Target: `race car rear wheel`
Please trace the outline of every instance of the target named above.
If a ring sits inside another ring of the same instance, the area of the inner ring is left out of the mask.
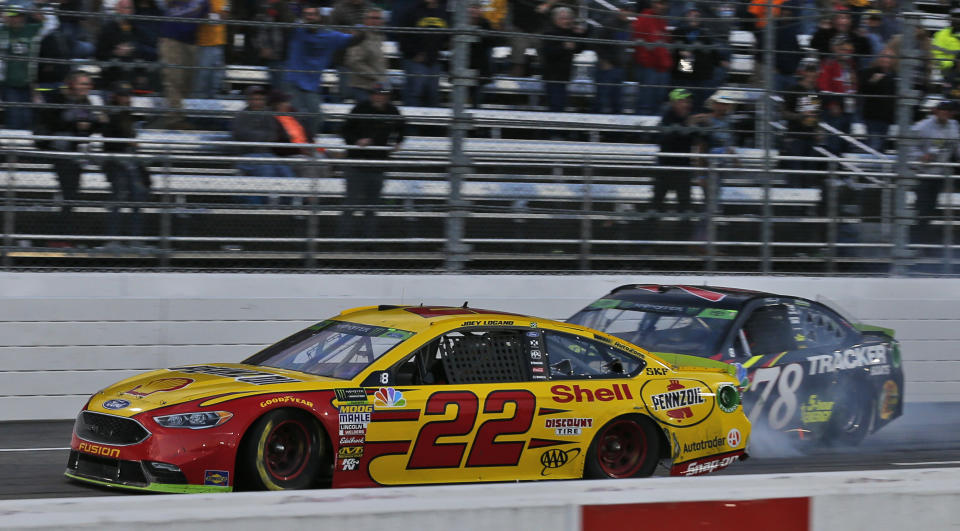
[[[660,457],[660,438],[652,421],[645,416],[631,415],[616,418],[606,424],[598,431],[587,452],[584,474],[585,478],[623,478],[648,476],[652,474]]]
[[[278,490],[311,488],[317,485],[324,461],[329,452],[326,438],[320,432],[316,422],[304,413],[291,410],[275,410],[261,417],[251,428],[241,446],[238,462],[238,480],[243,488]]]
[[[848,386],[845,394],[839,399],[831,415],[826,435],[826,443],[831,444],[849,446],[856,446],[865,438],[871,427],[874,400],[871,396],[871,391],[866,384],[853,384]]]

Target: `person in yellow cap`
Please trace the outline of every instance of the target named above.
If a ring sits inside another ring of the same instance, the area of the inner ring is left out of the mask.
[[[937,61],[936,65],[943,71],[949,70],[953,65],[956,60],[956,56],[960,51],[960,8],[955,8],[950,11],[951,17],[951,24],[935,33],[932,40],[931,52],[933,59]]]

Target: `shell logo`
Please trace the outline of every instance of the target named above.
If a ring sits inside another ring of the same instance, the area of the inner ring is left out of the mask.
[[[164,378],[151,381],[146,384],[138,385],[123,393],[136,396],[141,398],[157,392],[166,392],[178,390],[184,388],[196,380],[189,378],[177,377],[175,378]]]

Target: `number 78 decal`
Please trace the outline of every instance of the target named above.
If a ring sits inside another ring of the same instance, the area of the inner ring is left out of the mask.
[[[800,364],[795,363],[780,367],[761,368],[756,370],[749,388],[761,394],[748,414],[751,423],[756,423],[761,415],[774,387],[777,386],[778,396],[769,409],[767,418],[769,427],[773,429],[781,429],[785,427],[796,412],[798,402],[796,393],[802,383],[803,375],[803,369]]]

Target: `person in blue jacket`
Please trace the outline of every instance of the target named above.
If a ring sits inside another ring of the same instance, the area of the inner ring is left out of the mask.
[[[331,60],[335,51],[361,42],[366,37],[363,32],[354,35],[317,27],[313,28],[298,27],[292,33],[288,42],[285,81],[295,109],[300,113],[309,113],[299,118],[310,140],[319,132],[322,125],[321,92],[322,75],[324,70],[330,67]],[[323,19],[317,7],[305,7],[302,13],[302,23],[307,24],[320,24]]]

